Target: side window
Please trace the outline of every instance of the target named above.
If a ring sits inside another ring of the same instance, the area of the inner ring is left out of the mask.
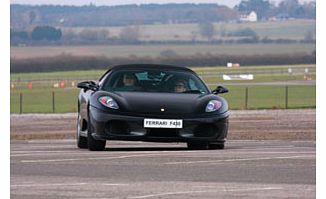
[[[100,84],[103,84],[102,87],[103,90],[109,91],[113,90],[111,89],[116,86],[118,82],[119,76],[120,76],[122,75],[118,72],[114,72],[116,73],[106,75],[101,81],[102,83]],[[107,76],[110,75],[110,76],[108,79]]]
[[[98,83],[100,86],[104,84],[106,80],[108,75],[109,75],[111,71],[109,72],[108,72],[103,76],[99,79],[99,83]]]

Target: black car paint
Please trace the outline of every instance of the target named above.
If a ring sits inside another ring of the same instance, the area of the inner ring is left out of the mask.
[[[223,106],[215,113],[222,113],[228,110],[227,104],[224,98],[211,94],[207,95],[197,94],[189,94],[159,93],[133,92],[111,92],[99,91],[90,96],[90,106],[97,108],[104,111],[111,112],[116,112],[145,113],[159,113],[163,116],[169,114],[167,115],[182,113],[183,117],[187,117],[193,114],[205,114],[205,107],[210,100],[218,100],[223,102]],[[111,109],[101,104],[97,99],[102,96],[109,96],[116,100],[120,108],[117,110]],[[161,108],[165,108],[165,112],[160,112]],[[206,113],[208,115],[212,115],[212,113]],[[146,101],[144,104],[144,99]]]

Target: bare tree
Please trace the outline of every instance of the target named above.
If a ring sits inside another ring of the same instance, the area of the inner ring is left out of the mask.
[[[139,41],[140,33],[139,27],[137,26],[128,26],[123,28],[122,28],[119,35],[120,39],[125,42],[130,43],[131,43]]]
[[[304,36],[304,41],[307,42],[314,42],[315,40],[315,33],[312,31],[307,31]]]
[[[201,23],[198,25],[199,31],[202,37],[209,39],[207,40],[212,40],[214,36],[216,33],[214,25],[210,22],[203,22],[205,23]]]
[[[196,31],[192,31],[190,37],[191,41],[194,42],[197,40],[198,33]]]

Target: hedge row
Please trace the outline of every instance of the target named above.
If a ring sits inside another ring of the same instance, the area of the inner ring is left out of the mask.
[[[84,70],[101,69],[105,69],[107,66],[120,64],[141,63],[151,63],[170,64],[184,66],[226,66],[227,62],[239,63],[243,66],[250,65],[276,65],[299,64],[316,64],[316,57],[315,52],[311,54],[291,54],[269,55],[252,55],[248,56],[228,55],[224,55],[198,54],[190,56],[168,56],[170,57],[163,56],[152,58],[154,57],[135,57],[137,56],[109,58],[105,57],[77,56],[63,55],[52,57],[48,57],[24,59],[11,59],[11,73],[41,72],[62,71]]]

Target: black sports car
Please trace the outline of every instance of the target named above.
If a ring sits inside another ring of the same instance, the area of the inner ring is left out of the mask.
[[[143,64],[132,64],[130,65],[121,65],[110,67],[108,71],[99,79],[98,83],[91,81],[87,81],[78,83],[78,88],[81,88],[78,101],[77,138],[77,144],[79,148],[87,148],[90,150],[105,150],[106,140],[150,141],[157,142],[187,142],[188,148],[195,149],[223,149],[226,140],[228,129],[228,118],[229,114],[227,101],[216,94],[229,92],[224,86],[219,86],[211,92],[201,79],[190,69],[183,67],[165,65]]]

